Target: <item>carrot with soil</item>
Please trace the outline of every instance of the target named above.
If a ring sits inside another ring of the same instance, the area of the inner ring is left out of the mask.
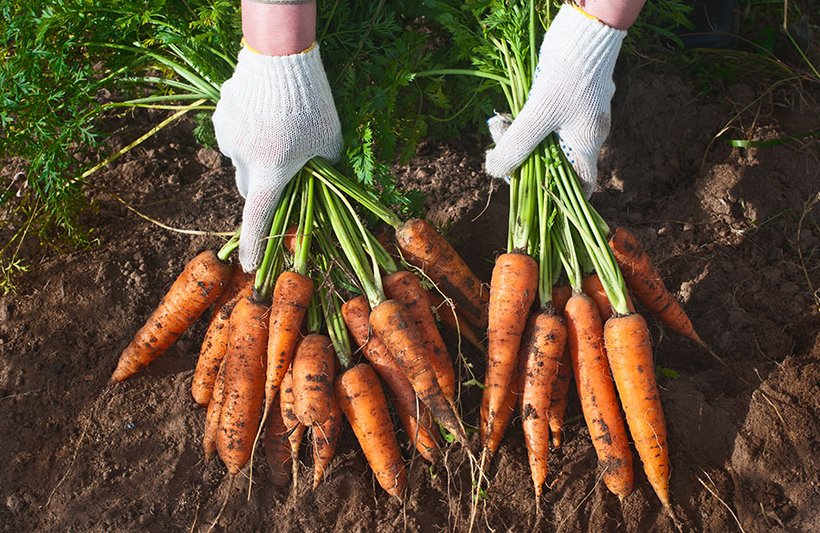
[[[274,485],[281,488],[285,487],[290,483],[291,469],[291,448],[288,439],[288,430],[282,417],[281,410],[277,408],[271,410],[265,425],[263,443],[267,462],[271,470]],[[279,402],[279,396],[273,402],[278,406]]]
[[[428,300],[442,323],[481,352],[485,352],[486,348],[480,337],[466,319],[459,312],[453,300],[446,298],[434,288],[427,290]]]
[[[224,357],[218,372],[216,378],[211,399],[207,407],[203,437],[203,446],[205,461],[209,462],[217,452],[216,439],[223,402],[224,380]]]

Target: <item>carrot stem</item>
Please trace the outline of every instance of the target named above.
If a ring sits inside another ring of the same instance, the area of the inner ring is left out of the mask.
[[[234,233],[231,237],[226,243],[219,251],[216,256],[223,262],[227,262],[230,256],[236,249],[239,245],[239,241],[241,230],[241,226],[236,229]]]
[[[254,291],[258,296],[260,300],[266,300],[270,297],[273,286],[273,280],[275,280],[280,269],[284,236],[283,236],[287,223],[290,219],[296,196],[295,192],[301,180],[300,176],[290,181],[286,187],[275,212],[271,226],[270,235],[262,261],[257,271],[254,286]]]

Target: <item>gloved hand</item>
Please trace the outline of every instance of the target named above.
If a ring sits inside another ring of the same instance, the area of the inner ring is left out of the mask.
[[[588,197],[596,186],[598,153],[610,130],[611,101],[615,88],[612,78],[614,67],[626,31],[611,28],[572,6],[564,5],[553,21],[544,38],[532,87],[524,107],[512,123],[499,114],[487,121],[497,146],[487,152],[485,166],[487,173],[500,178],[508,176],[521,164],[546,136],[553,132],[558,132],[562,149],[578,174]]]
[[[247,272],[253,272],[261,262],[272,218],[282,191],[292,177],[314,156],[320,156],[333,163],[338,161],[342,146],[341,127],[327,78],[321,60],[318,45],[305,52],[286,56],[263,56],[245,48],[240,52],[235,74],[222,85],[221,96],[213,116],[213,122],[219,147],[222,153],[231,159],[236,171],[236,184],[245,201],[243,213],[239,255],[242,267]]]

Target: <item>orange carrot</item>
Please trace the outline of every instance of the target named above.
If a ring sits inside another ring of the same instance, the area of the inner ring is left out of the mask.
[[[335,376],[335,362],[336,356],[330,339],[324,335],[310,334],[302,340],[297,349],[292,365],[294,397],[294,411],[299,421],[304,425],[309,427],[321,424],[326,421],[330,413],[333,400],[333,380]]]
[[[552,300],[554,308],[559,315],[563,315],[566,304],[569,299],[572,295],[572,289],[568,286],[555,286],[552,290]]]
[[[253,445],[259,424],[259,418],[264,398],[264,375],[268,330],[266,318],[268,310],[267,306],[250,298],[241,298],[236,305],[230,319],[230,342],[228,352],[225,359],[223,401],[217,437],[217,449],[230,474],[235,475],[245,466],[252,453]]]
[[[306,430],[306,426],[301,423],[296,415],[294,407],[295,399],[295,392],[293,386],[293,374],[291,365],[283,377],[279,391],[280,407],[281,416],[286,430],[286,435],[290,448],[293,482],[293,490],[296,491],[298,483],[299,452],[304,434]]]
[[[397,301],[402,304],[422,335],[426,346],[430,362],[442,391],[449,402],[453,404],[455,400],[455,372],[446,347],[434,319],[427,293],[416,276],[406,271],[399,271],[384,277],[383,282],[384,291],[387,297]]]
[[[386,300],[373,309],[370,316],[370,322],[374,333],[385,345],[411,383],[419,399],[428,407],[435,418],[463,444],[467,441],[466,434],[459,417],[443,393],[427,356],[427,352],[423,337],[416,327],[403,305],[394,300]]]
[[[458,312],[457,307],[452,300],[446,300],[436,289],[426,291],[431,305],[435,310],[442,323],[450,329],[458,334],[465,340],[481,352],[485,352],[486,348],[481,340],[467,320]]]
[[[531,318],[531,341],[526,351],[521,353],[522,381],[521,412],[523,429],[528,452],[528,457],[537,505],[539,501],[548,472],[549,427],[547,423],[549,415],[551,390],[565,350],[567,334],[566,327],[563,319],[549,312],[542,311]]]
[[[533,258],[524,254],[509,253],[498,256],[493,271],[490,294],[488,340],[488,360],[481,408],[487,413],[486,426],[483,435],[493,435],[493,425],[496,417],[505,402],[516,367],[522,336],[529,312],[534,300],[537,288],[538,266]]]
[[[216,376],[228,347],[229,318],[239,298],[252,296],[253,276],[244,273],[238,264],[233,267],[233,272],[229,286],[215,303],[213,316],[204,337],[199,356],[192,381],[192,396],[199,405],[206,406],[210,402]]]
[[[283,246],[289,253],[294,254],[296,246],[296,240],[298,233],[298,224],[293,224],[286,229],[282,239]]]
[[[647,308],[659,317],[664,324],[674,331],[689,338],[701,346],[706,345],[696,332],[689,318],[681,306],[671,293],[667,290],[657,270],[652,263],[650,257],[636,237],[630,232],[623,228],[617,228],[610,239],[609,243],[629,288],[638,300]]]
[[[581,293],[570,298],[566,307],[566,314],[570,351],[577,388],[584,416],[599,462],[604,469],[603,479],[610,491],[622,499],[633,491],[633,479],[632,456],[606,354],[603,345],[603,325],[595,302],[588,295]]]
[[[369,332],[370,309],[367,300],[364,296],[358,296],[342,304],[342,315],[355,343],[379,376],[387,385],[393,394],[400,422],[421,456],[430,462],[434,462],[435,455],[440,446],[429,409],[423,403],[418,402],[412,385],[406,376],[381,340]]]
[[[605,345],[612,373],[623,407],[630,432],[649,481],[664,506],[670,506],[669,483],[670,466],[668,453],[666,425],[655,377],[650,335],[645,320],[638,314],[610,318],[604,326]]]
[[[455,301],[459,309],[473,326],[483,329],[487,326],[487,311],[488,295],[482,284],[450,244],[426,221],[419,219],[411,219],[402,224],[396,231],[396,240],[406,260],[424,271],[442,291]]]
[[[264,445],[266,458],[272,473],[274,485],[278,487],[285,487],[289,484],[291,471],[291,450],[290,445],[287,439],[288,435],[288,431],[285,425],[279,408],[274,408],[270,413],[265,425]]]
[[[549,425],[553,447],[559,448],[562,443],[562,435],[563,425],[567,404],[567,396],[570,385],[572,381],[572,364],[568,348],[564,354],[555,380],[553,384],[550,401]]]
[[[216,440],[223,401],[224,379],[224,357],[216,377],[211,400],[208,404],[207,409],[205,423],[205,428],[203,438],[203,444],[204,454],[206,462],[210,461],[216,453]]]
[[[121,382],[142,369],[164,353],[204,312],[220,295],[229,281],[231,272],[230,264],[222,262],[213,251],[204,251],[189,262],[148,319],[144,326],[138,330],[133,339],[121,354],[116,368],[111,377],[111,382]]]
[[[604,288],[597,273],[593,272],[583,277],[582,284],[583,293],[592,298],[598,309],[602,323],[603,323],[611,317],[613,313],[611,304]],[[628,294],[626,294],[626,303],[630,312],[635,313],[634,305]]]
[[[334,456],[342,427],[342,413],[334,394],[332,398],[330,413],[327,419],[322,423],[312,428],[314,469],[314,481],[313,486],[315,490],[325,477],[329,466]]]
[[[359,364],[343,374],[336,380],[335,389],[337,401],[348,420],[367,459],[381,487],[390,495],[402,499],[406,484],[406,472],[381,385],[372,369],[367,364]]]

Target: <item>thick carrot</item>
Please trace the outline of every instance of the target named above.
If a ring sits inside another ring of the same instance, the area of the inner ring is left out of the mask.
[[[418,278],[410,272],[404,271],[399,271],[386,276],[383,280],[384,291],[386,296],[402,304],[422,335],[428,352],[428,357],[442,391],[449,402],[454,405],[455,397],[455,374],[452,361],[436,324],[426,290],[422,286]]]
[[[215,303],[214,312],[202,343],[199,356],[192,381],[192,396],[199,405],[206,406],[210,402],[216,376],[228,347],[229,339],[229,318],[239,298],[251,296],[253,277],[243,272],[242,268],[238,264],[233,267],[233,272],[229,286]]]
[[[237,302],[230,319],[230,342],[228,352],[225,359],[223,401],[217,437],[217,449],[230,474],[235,475],[244,467],[251,455],[257,430],[264,397],[264,377],[268,331],[267,318],[268,306],[249,298],[242,298]]]
[[[280,274],[275,285],[270,313],[270,332],[268,346],[268,359],[265,388],[265,411],[269,410],[284,376],[290,367],[294,352],[300,337],[300,330],[307,309],[313,294],[313,282],[309,277],[290,271],[286,271]]]
[[[604,323],[612,316],[613,312],[611,304],[604,288],[597,273],[593,272],[583,277],[582,284],[583,293],[592,298],[598,309],[600,316],[601,322]],[[626,301],[629,311],[633,313],[635,312],[634,304],[627,293]]]
[[[563,315],[566,304],[569,299],[572,295],[572,289],[567,285],[563,286],[555,286],[552,290],[552,300],[554,308],[559,315]]]
[[[348,420],[367,459],[381,487],[390,495],[402,499],[406,484],[406,472],[381,385],[372,369],[367,364],[359,364],[343,374],[336,380],[335,389],[337,401]]]
[[[367,300],[364,296],[358,296],[342,304],[342,315],[355,343],[376,372],[392,393],[399,419],[409,437],[422,457],[433,463],[440,445],[430,412],[426,405],[418,401],[412,385],[384,344],[379,338],[369,332],[370,309]]]
[[[275,408],[270,412],[265,424],[264,446],[266,458],[269,466],[271,469],[274,485],[278,487],[285,487],[290,483],[291,467],[291,450],[290,445],[287,439],[288,431],[285,425],[279,408]]]
[[[564,418],[567,406],[567,396],[570,385],[572,381],[572,364],[568,348],[564,354],[555,380],[553,384],[550,401],[549,425],[553,447],[559,448],[562,443],[562,434]]]
[[[296,415],[294,407],[295,401],[295,394],[293,386],[293,375],[292,366],[289,367],[282,380],[279,392],[279,406],[283,422],[287,432],[286,436],[289,443],[290,448],[293,482],[293,491],[297,489],[298,479],[299,453],[302,440],[306,430],[306,426],[301,423]]]
[[[442,323],[450,329],[458,334],[469,343],[483,353],[487,350],[482,341],[469,323],[459,312],[455,303],[448,299],[446,300],[435,288],[427,291],[429,301],[431,305],[435,310]]]
[[[485,435],[492,435],[495,418],[505,402],[516,367],[522,336],[537,290],[538,266],[533,258],[524,254],[508,253],[499,256],[496,261],[492,276],[490,296],[488,338],[488,360],[482,402],[482,408],[487,412]]]
[[[203,449],[206,462],[210,461],[216,453],[216,440],[221,412],[223,403],[224,379],[224,357],[216,377],[211,400],[208,404],[207,408],[203,438]]]
[[[551,392],[565,349],[567,335],[566,326],[563,319],[549,312],[542,311],[531,318],[532,327],[531,338],[528,350],[522,352],[522,390],[521,403],[522,425],[528,452],[529,463],[537,501],[539,501],[548,472],[549,427],[548,422]]]
[[[121,382],[139,371],[165,352],[204,312],[220,295],[229,281],[231,272],[230,264],[222,262],[213,251],[204,251],[189,262],[150,316],[143,327],[139,329],[130,343],[121,354],[116,368],[111,377],[111,382]]]
[[[610,318],[604,326],[605,345],[612,373],[623,407],[630,432],[649,481],[664,506],[670,506],[669,483],[670,466],[668,453],[666,425],[655,377],[650,334],[644,319],[638,314]]]
[[[334,394],[332,401],[330,413],[327,419],[322,423],[312,428],[314,471],[314,477],[313,486],[315,490],[325,477],[329,466],[335,454],[338,441],[342,427],[342,413]]]
[[[466,434],[458,415],[443,393],[427,356],[427,352],[423,337],[416,327],[403,305],[394,300],[386,300],[373,309],[370,316],[370,323],[376,336],[383,341],[389,352],[397,361],[412,385],[418,397],[430,410],[433,416],[464,445],[467,441]]]
[[[609,243],[629,288],[641,304],[658,316],[665,325],[674,331],[689,338],[701,346],[706,345],[696,332],[689,318],[682,307],[674,297],[666,288],[657,270],[653,265],[650,257],[636,237],[626,229],[618,227],[614,232]]]
[[[573,296],[565,307],[570,351],[577,388],[584,416],[599,462],[604,469],[603,479],[610,491],[622,499],[633,491],[633,479],[632,456],[606,354],[603,345],[603,326],[596,303],[588,295],[581,293]]]
[[[451,245],[426,221],[419,219],[412,219],[403,223],[396,231],[396,240],[406,260],[424,271],[442,291],[455,301],[459,309],[473,326],[483,329],[487,326],[487,305],[489,295],[478,278],[473,273]]]
[[[324,335],[310,334],[304,338],[298,347],[292,365],[295,415],[302,424],[309,427],[321,424],[326,421],[330,413],[333,400],[333,380],[335,376],[335,353],[330,339]]]

